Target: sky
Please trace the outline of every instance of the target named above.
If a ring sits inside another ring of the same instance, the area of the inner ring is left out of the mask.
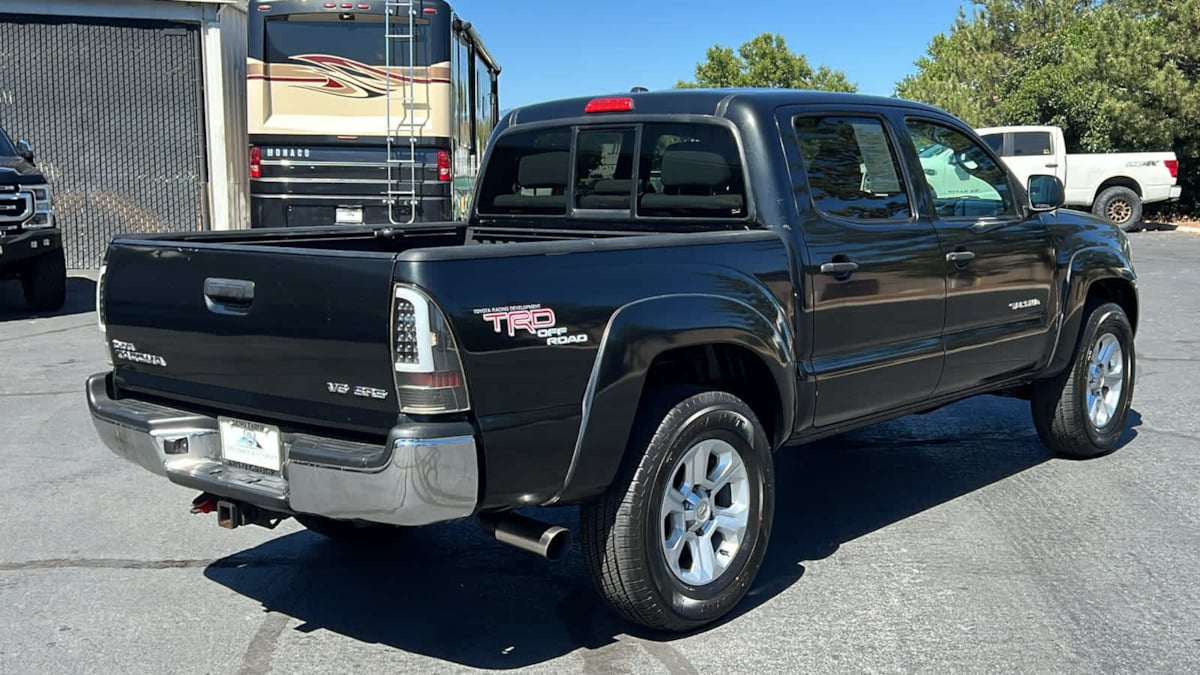
[[[914,61],[924,54],[932,37],[950,28],[964,0],[763,0],[612,2],[585,0],[527,0],[517,3],[488,0],[449,0],[460,16],[474,25],[501,67],[500,96],[502,109],[556,98],[628,91],[634,85],[656,90],[671,88],[679,79],[693,80],[696,63],[704,60],[706,50],[715,44],[734,48],[764,31],[782,34],[791,50],[805,55],[815,69],[820,63],[845,72],[863,94],[892,95],[896,81],[915,71]]]

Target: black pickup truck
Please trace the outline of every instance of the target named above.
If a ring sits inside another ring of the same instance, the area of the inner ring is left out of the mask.
[[[15,147],[5,132],[0,129],[0,280],[20,279],[27,306],[34,311],[54,311],[64,307],[66,291],[66,267],[60,232],[55,225],[50,187],[44,175],[35,167],[33,151],[26,141],[21,141],[19,148]]]
[[[291,229],[116,237],[108,250],[98,306],[114,368],[89,379],[85,390],[97,431],[113,452],[199,493],[192,510],[216,513],[221,526],[273,525],[287,517],[334,538],[376,537],[406,527],[473,517],[503,542],[555,558],[569,546],[570,533],[518,513],[522,506],[580,505],[580,548],[600,593],[626,618],[653,628],[685,631],[718,619],[738,603],[759,570],[775,516],[774,451],[983,393],[1027,398],[1040,439],[1062,456],[1084,458],[1111,452],[1124,428],[1133,390],[1138,296],[1126,234],[1100,218],[1062,209],[1062,183],[1046,175],[1021,186],[968,127],[939,109],[893,99],[793,91],[669,91],[550,102],[512,110],[495,131],[467,221],[391,230]],[[935,144],[952,149],[955,180],[931,190],[920,156]]]

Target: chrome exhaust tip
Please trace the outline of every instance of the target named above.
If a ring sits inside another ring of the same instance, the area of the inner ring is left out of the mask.
[[[558,560],[569,549],[571,542],[571,532],[566,528],[549,524],[511,512],[491,514],[480,514],[479,521],[484,530],[492,534],[500,542],[533,553],[550,560]]]

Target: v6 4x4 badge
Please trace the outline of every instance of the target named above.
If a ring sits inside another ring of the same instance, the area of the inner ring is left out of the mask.
[[[539,303],[534,305],[512,306],[474,309],[474,313],[491,324],[495,333],[506,333],[510,337],[515,337],[521,331],[545,340],[548,346],[588,343],[588,335],[584,333],[571,334],[568,327],[558,325],[554,309],[542,307]]]

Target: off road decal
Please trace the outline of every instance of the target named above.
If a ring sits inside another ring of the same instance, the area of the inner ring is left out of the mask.
[[[523,305],[473,309],[473,312],[491,325],[495,333],[500,334],[506,333],[510,338],[528,334],[544,340],[548,346],[588,343],[588,335],[584,333],[570,334],[571,328],[558,325],[557,316],[553,309],[544,307],[540,304]]]

